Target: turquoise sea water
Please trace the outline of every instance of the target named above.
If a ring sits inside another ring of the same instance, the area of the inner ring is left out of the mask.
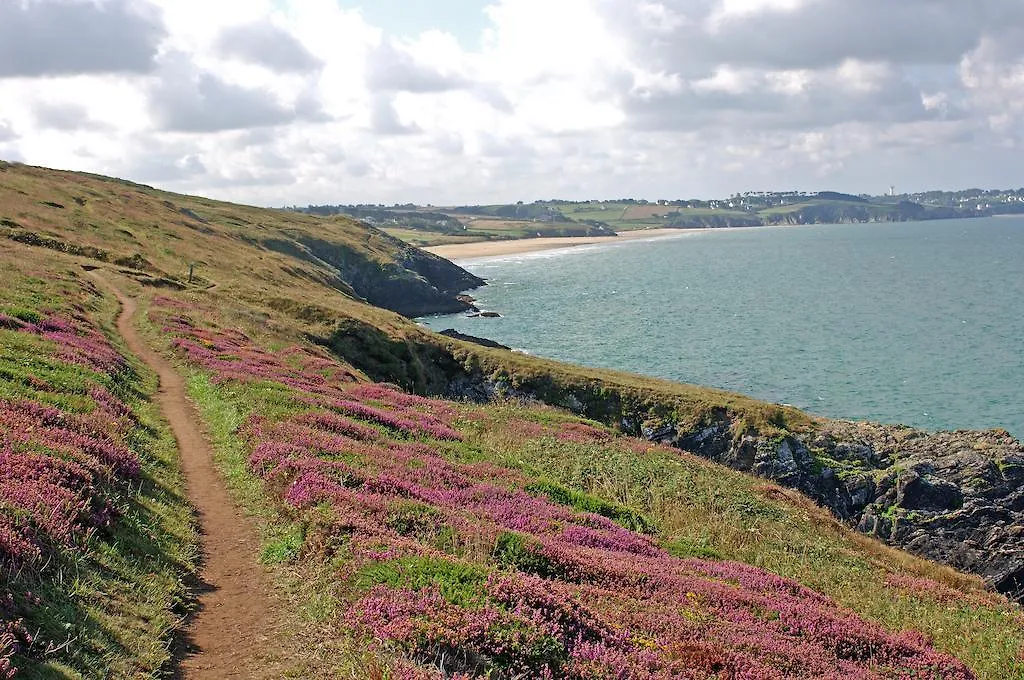
[[[689,231],[663,239],[579,247],[535,254],[461,261],[462,265],[490,283],[473,293],[482,308],[502,313],[502,319],[473,319],[460,315],[423,319],[433,329],[451,328],[492,339],[531,354],[727,389],[834,417],[903,423],[929,429],[1002,427],[1024,437],[1024,217],[898,224],[821,226]]]

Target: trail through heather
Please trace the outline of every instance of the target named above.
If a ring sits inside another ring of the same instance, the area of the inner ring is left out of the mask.
[[[233,503],[214,465],[212,451],[203,434],[203,427],[193,404],[187,399],[184,381],[171,365],[141,339],[134,326],[136,304],[107,278],[95,272],[92,277],[116,295],[121,305],[116,324],[129,349],[159,375],[160,386],[155,398],[177,439],[190,498],[198,513],[202,533],[203,561],[199,587],[199,609],[186,630],[180,654],[181,662],[175,677],[185,680],[232,678],[280,678],[282,657],[278,635],[280,621],[274,610],[272,597],[261,567],[255,560],[259,544],[255,530]]]

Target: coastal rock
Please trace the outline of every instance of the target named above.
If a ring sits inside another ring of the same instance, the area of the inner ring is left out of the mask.
[[[439,334],[448,337],[490,348],[510,350],[509,347],[488,339],[461,333],[453,329],[447,329],[439,332]]]
[[[1004,431],[979,432],[963,431],[930,434],[908,428],[865,423],[829,421],[805,447],[787,439],[778,444],[773,457],[761,456],[771,464],[755,464],[750,471],[804,492],[855,527],[912,553],[982,576],[994,588],[1021,602],[1024,598],[1024,446]]]
[[[993,588],[1024,603],[1024,446],[1003,430],[928,433],[906,427],[839,421],[822,421],[813,433],[772,438],[751,434],[736,438],[731,435],[732,422],[722,413],[718,419],[687,432],[672,424],[648,423],[639,433],[648,440],[670,445],[742,471],[752,473],[804,493],[852,527],[912,553],[983,577]]]
[[[370,236],[394,248],[398,253],[393,262],[379,261],[368,256],[364,250],[353,245],[316,238],[307,234],[296,234],[294,238],[266,238],[259,241],[261,247],[317,265],[330,274],[324,282],[347,295],[356,296],[372,304],[411,317],[477,310],[462,292],[486,285],[484,280],[442,258],[409,245],[382,232],[375,232]]]

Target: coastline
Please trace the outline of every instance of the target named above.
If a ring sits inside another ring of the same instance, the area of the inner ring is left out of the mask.
[[[449,260],[461,260],[473,258],[522,254],[567,248],[586,245],[620,243],[639,240],[649,240],[685,234],[694,230],[682,229],[667,229],[663,228],[623,232],[616,236],[580,237],[549,237],[477,242],[428,247],[421,249]]]

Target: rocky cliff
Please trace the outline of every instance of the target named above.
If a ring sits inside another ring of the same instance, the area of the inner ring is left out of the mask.
[[[803,492],[853,527],[914,554],[982,576],[995,589],[1024,602],[1024,446],[1005,431],[967,431],[928,433],[908,427],[823,420],[810,432],[770,438],[751,433],[736,438],[729,422],[723,419],[696,430],[681,430],[670,424],[642,429],[645,437],[686,450],[736,469],[749,472]]]
[[[334,287],[347,293],[354,293],[371,304],[411,317],[475,310],[472,304],[460,296],[461,292],[486,285],[484,281],[447,260],[404,243],[374,229],[373,238],[388,241],[394,253],[389,260],[375,259],[365,251],[347,244],[315,237],[305,233],[294,233],[292,239],[265,239],[260,243],[263,247],[313,263],[333,274]]]

